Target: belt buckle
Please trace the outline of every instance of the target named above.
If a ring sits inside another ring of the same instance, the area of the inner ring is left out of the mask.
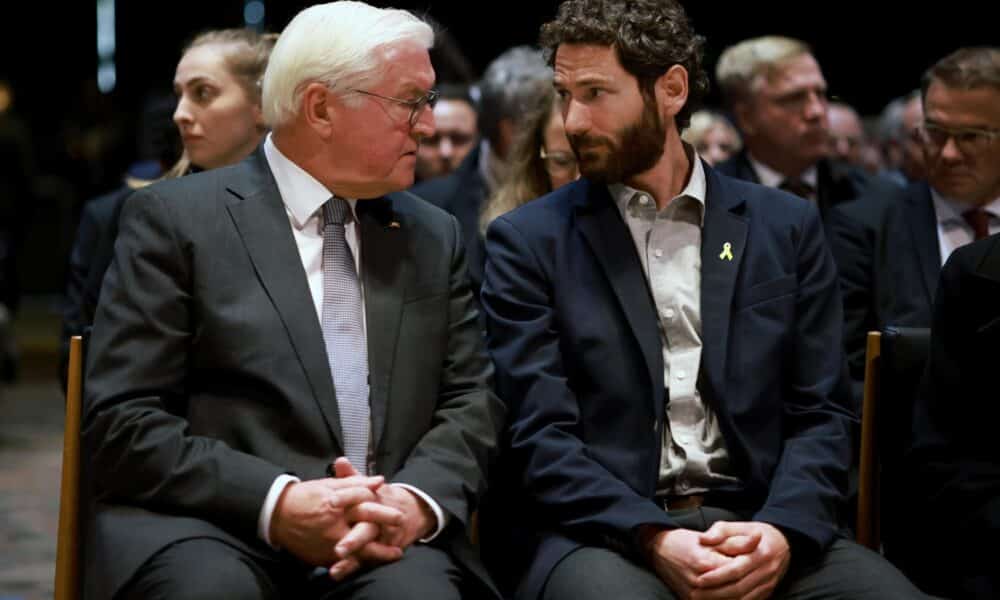
[[[703,505],[704,500],[704,496],[699,494],[691,494],[693,495],[673,496],[667,496],[663,498],[664,509],[668,511],[677,510],[683,510],[699,508]]]

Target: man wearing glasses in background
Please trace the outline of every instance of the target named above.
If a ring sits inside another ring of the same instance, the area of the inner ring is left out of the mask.
[[[88,581],[95,598],[423,598],[498,597],[467,537],[466,525],[481,493],[503,418],[503,407],[491,391],[492,366],[483,348],[456,220],[409,194],[391,195],[412,185],[419,139],[433,135],[434,74],[427,51],[434,41],[430,27],[405,11],[377,9],[358,2],[338,2],[307,8],[290,23],[275,46],[262,86],[264,115],[272,130],[259,151],[240,164],[154,185],[136,194],[124,207],[115,258],[107,277],[88,350],[85,435],[93,453],[97,505]]]
[[[870,191],[857,200],[833,209],[830,221],[831,243],[838,265],[845,308],[845,344],[858,398],[864,376],[865,333],[888,326],[930,327],[931,309],[941,267],[954,249],[1000,231],[1000,48],[981,47],[960,49],[937,62],[924,74],[921,88],[925,121],[912,132],[923,148],[928,180],[901,187],[873,184]]]
[[[478,140],[477,113],[474,102],[470,96],[468,86],[457,84],[442,84],[439,88],[440,95],[434,108],[435,134],[421,140],[417,155],[416,174],[417,182],[450,174],[457,168],[474,147]]]
[[[447,176],[421,182],[410,191],[455,216],[460,226],[469,266],[469,276],[477,298],[482,284],[485,259],[484,243],[480,230],[481,217],[488,198],[495,193],[509,171],[508,160],[516,140],[523,129],[526,117],[551,86],[551,70],[538,50],[528,46],[516,46],[505,51],[488,65],[477,87],[479,91],[477,127],[481,137],[457,168]]]

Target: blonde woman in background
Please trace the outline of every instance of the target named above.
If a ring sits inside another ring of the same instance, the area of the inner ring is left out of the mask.
[[[692,114],[690,125],[682,134],[682,139],[692,145],[700,156],[711,165],[719,164],[737,153],[742,147],[742,140],[737,130],[723,115],[709,110],[701,110]]]
[[[177,66],[173,86],[179,101],[172,117],[182,139],[184,151],[180,159],[163,175],[163,179],[178,177],[193,171],[216,168],[240,162],[258,146],[267,130],[261,111],[260,82],[277,36],[273,34],[261,34],[249,29],[210,30],[199,35],[186,45]],[[129,180],[126,185],[111,193],[88,202],[84,208],[70,259],[61,340],[60,378],[65,382],[69,337],[83,334],[91,326],[105,272],[110,264],[118,228],[118,219],[125,199],[136,189],[153,182]]]
[[[516,142],[509,160],[509,172],[495,193],[488,199],[481,216],[480,227],[482,233],[495,218],[578,178],[579,174],[575,155],[565,134],[562,117],[554,93],[550,89],[545,93],[532,113],[526,119],[523,134]]]

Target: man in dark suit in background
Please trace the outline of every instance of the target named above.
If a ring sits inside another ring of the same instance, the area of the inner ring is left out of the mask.
[[[476,102],[471,98],[469,85],[443,83],[438,86],[439,96],[434,111],[436,132],[429,138],[421,140],[418,151],[415,177],[417,182],[447,175],[454,171],[479,143]]]
[[[506,50],[488,66],[478,87],[479,93],[478,129],[482,138],[451,175],[422,182],[411,190],[422,198],[454,215],[459,222],[467,251],[470,281],[477,295],[482,283],[485,258],[480,224],[482,211],[488,197],[493,194],[507,171],[506,159],[513,146],[524,118],[531,112],[550,85],[551,71],[538,50],[525,46],[519,46]]]
[[[865,340],[867,332],[888,326],[929,327],[931,320],[931,308],[941,266],[955,248],[1000,231],[1000,50],[993,48],[970,48],[957,51],[935,63],[923,76],[922,91],[926,120],[916,130],[924,151],[927,181],[911,183],[905,189],[883,182],[873,184],[861,199],[835,207],[830,216],[831,245],[839,268],[845,311],[845,345],[858,397],[864,377]]]
[[[828,127],[827,84],[820,67],[808,46],[799,40],[777,36],[766,36],[746,40],[726,49],[720,56],[716,71],[718,83],[743,137],[744,148],[740,153],[717,167],[725,175],[781,189],[816,202],[824,224],[832,206],[857,198],[867,184],[867,177],[860,169],[830,159],[831,149]]]
[[[578,158],[583,178],[495,220],[488,231],[486,279],[481,293],[500,394],[510,413],[503,458],[500,509],[483,513],[483,548],[496,554],[487,560],[518,598],[747,598],[914,598],[921,594],[882,558],[836,534],[851,450],[840,340],[841,310],[835,271],[816,207],[798,197],[722,176],[703,163],[679,136],[708,86],[701,64],[702,39],[694,34],[680,5],[672,0],[572,0],[562,5],[555,20],[543,27],[542,44],[554,54],[554,86],[561,99],[566,132]]]
[[[1000,592],[1000,581],[994,553],[984,549],[980,541],[994,539],[1000,532],[1000,451],[996,442],[996,425],[1000,420],[996,371],[997,348],[1000,344],[1000,234],[957,249],[944,265],[934,306],[931,337],[931,350],[926,377],[915,407],[913,422],[913,448],[908,457],[910,493],[916,511],[935,517],[927,520],[914,540],[923,564],[917,575],[927,591],[950,598],[993,600]]]
[[[273,131],[260,149],[243,163],[154,185],[139,191],[125,203],[115,257],[102,292],[88,352],[85,437],[92,448],[98,501],[89,558],[91,595],[103,598],[459,598],[463,591],[482,597],[497,596],[465,534],[503,419],[503,408],[491,391],[492,368],[483,348],[456,220],[409,194],[384,196],[411,186],[418,138],[433,134],[434,75],[426,49],[434,42],[430,27],[407,12],[377,9],[361,3],[338,2],[307,8],[289,24],[274,49],[263,83],[264,114]]]

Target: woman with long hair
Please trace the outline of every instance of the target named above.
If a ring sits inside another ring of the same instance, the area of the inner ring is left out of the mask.
[[[192,171],[216,168],[239,162],[257,147],[267,130],[262,117],[260,83],[277,35],[260,33],[247,29],[210,30],[197,36],[184,47],[174,78],[174,87],[178,102],[173,118],[181,136],[184,150],[179,160],[163,175],[163,179],[181,176]],[[120,189],[86,203],[70,259],[61,341],[60,377],[65,381],[69,337],[84,333],[92,324],[102,281],[111,261],[122,204],[135,188],[153,183],[130,178]]]
[[[562,115],[554,93],[550,88],[541,98],[537,106],[527,118],[521,135],[516,141],[509,159],[509,170],[497,190],[484,204],[479,227],[482,233],[495,218],[578,178],[579,174],[576,158],[565,134]]]

